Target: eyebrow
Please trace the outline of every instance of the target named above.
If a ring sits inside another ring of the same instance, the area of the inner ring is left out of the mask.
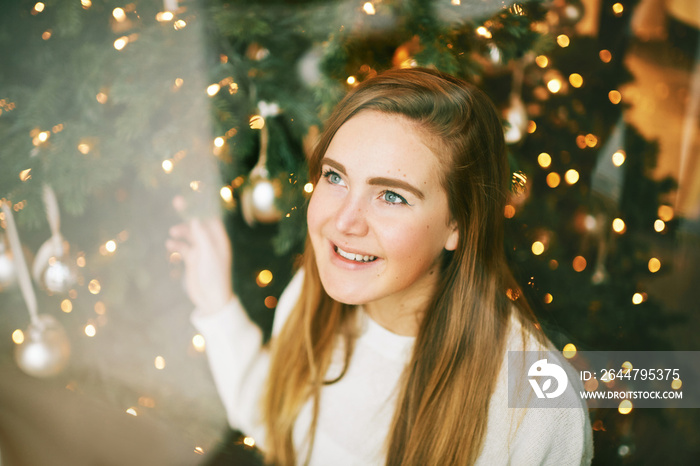
[[[384,186],[392,188],[396,188],[405,190],[411,193],[421,200],[425,199],[425,195],[418,189],[406,182],[398,179],[383,177],[375,177],[368,179],[367,184],[375,186]],[[330,166],[343,174],[347,174],[345,167],[340,163],[325,156],[321,161],[321,165],[325,164]]]

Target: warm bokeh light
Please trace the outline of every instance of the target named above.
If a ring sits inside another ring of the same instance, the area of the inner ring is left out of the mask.
[[[563,34],[561,34],[557,36],[557,43],[560,47],[565,48],[569,46],[570,44],[570,39],[567,35]]]
[[[625,161],[626,159],[626,152],[623,150],[617,150],[612,156],[612,163],[617,167],[621,166]]]
[[[516,210],[514,206],[509,204],[507,204],[504,210],[504,214],[505,218],[513,218],[516,212]]]
[[[61,303],[61,310],[65,313],[71,313],[73,309],[73,307],[72,302],[68,299],[64,299]]]
[[[159,370],[163,370],[165,367],[165,359],[161,356],[156,356],[154,363],[155,368]]]
[[[232,190],[229,186],[225,186],[220,189],[220,196],[225,202],[229,203],[233,201],[233,194]]]
[[[644,300],[643,295],[640,293],[634,293],[632,300],[633,304],[637,305],[642,303]]]
[[[209,96],[213,96],[217,94],[218,93],[220,89],[220,85],[217,83],[215,83],[208,86],[206,91]]]
[[[117,22],[121,22],[125,20],[126,19],[126,15],[124,10],[123,9],[118,7],[113,10],[112,14],[115,19]]]
[[[138,414],[135,408],[133,407],[129,407],[125,412],[133,416],[137,416]]]
[[[555,270],[558,268],[559,264],[557,260],[553,259],[549,261],[549,267],[551,270]]]
[[[304,188],[303,188],[306,193],[312,193],[314,189],[314,187],[313,183],[309,182],[304,185]]]
[[[573,269],[577,272],[581,272],[586,269],[587,263],[586,259],[582,256],[577,256],[572,260],[572,265]]]
[[[95,295],[98,294],[101,290],[101,286],[100,282],[96,279],[92,279],[88,285],[89,292]]]
[[[264,127],[265,123],[264,118],[263,118],[259,115],[255,115],[250,118],[249,123],[251,129],[261,129]]]
[[[612,227],[615,232],[618,233],[622,233],[626,230],[626,226],[624,221],[623,220],[619,218],[615,218],[612,223]]]
[[[663,220],[659,219],[657,219],[654,223],[654,229],[656,232],[660,232],[664,231],[665,227],[665,223]]]
[[[42,12],[44,10],[45,6],[45,4],[41,2],[39,2],[34,5],[34,11],[36,11],[38,13]]]
[[[615,90],[611,90],[608,95],[610,102],[614,104],[618,104],[621,102],[622,98],[621,94],[619,91]]]
[[[96,96],[96,100],[101,104],[105,104],[106,103],[108,99],[108,95],[107,94],[103,92],[99,92]]]
[[[246,446],[250,447],[254,447],[255,445],[255,440],[251,437],[246,436],[243,440],[243,442]]]
[[[256,282],[260,287],[264,287],[268,285],[269,285],[273,278],[273,275],[271,271],[267,270],[261,270],[263,271],[259,272],[256,278]]]
[[[105,248],[109,253],[113,253],[116,251],[117,245],[115,241],[114,240],[110,240],[105,243]]]
[[[193,336],[192,340],[192,344],[195,349],[199,352],[201,352],[205,351],[206,345],[205,340],[203,336],[199,334],[197,334]]]
[[[84,328],[84,332],[86,336],[90,337],[94,337],[96,334],[96,327],[92,324],[87,324]]]
[[[52,35],[52,31],[49,29],[47,29],[47,30],[43,32],[41,36],[43,40],[48,40],[50,39]]]
[[[657,211],[657,216],[658,214],[659,218],[665,222],[667,222],[673,219],[674,215],[674,211],[672,207],[668,205],[660,205]]]
[[[374,5],[370,2],[366,2],[363,6],[363,10],[366,14],[370,15],[374,15],[376,12]]]
[[[571,359],[576,355],[577,349],[575,345],[571,343],[569,343],[564,346],[562,353],[565,358],[570,359]]]
[[[560,185],[561,178],[559,174],[555,172],[551,172],[547,175],[546,179],[547,185],[551,188],[555,188]]]
[[[551,164],[552,160],[551,156],[547,153],[544,152],[538,155],[538,164],[543,168],[548,168]]]
[[[192,190],[196,192],[200,190],[200,181],[196,180],[192,180],[189,185]]]
[[[612,60],[612,56],[610,51],[606,49],[604,49],[599,52],[599,56],[602,62],[607,63],[608,63]]]
[[[534,133],[536,131],[537,127],[537,125],[535,121],[531,120],[528,123],[527,132],[530,134]]]
[[[202,447],[198,446],[197,445],[194,449],[194,452],[200,455],[204,455],[204,449]]]
[[[77,147],[79,152],[83,154],[83,155],[87,155],[90,151],[90,145],[86,143],[80,143]]]
[[[629,361],[625,361],[621,366],[622,370],[623,368],[623,373],[626,374],[630,372],[633,368],[633,366],[631,362]]]
[[[41,142],[46,142],[48,139],[50,135],[51,134],[47,131],[43,131],[45,132],[40,132],[37,136],[38,140]]]
[[[583,84],[583,79],[581,75],[577,73],[572,73],[569,77],[569,81],[572,86],[576,88],[580,88]]]
[[[174,166],[173,162],[169,159],[167,159],[162,162],[162,167],[163,171],[167,174],[171,173],[174,167]]]
[[[22,330],[21,329],[17,329],[15,330],[14,330],[11,337],[13,342],[18,345],[23,343],[25,338],[24,339],[24,334]]]
[[[624,6],[620,3],[619,2],[612,5],[612,9],[614,13],[616,16],[620,16],[623,12],[624,10]]]
[[[273,309],[277,306],[277,302],[278,302],[277,298],[273,296],[267,296],[264,301],[265,307],[269,309]]]
[[[352,76],[348,76],[348,77],[346,80],[347,84],[352,85],[356,84],[357,82],[356,77],[351,75]]]
[[[113,45],[116,50],[121,51],[128,44],[129,40],[127,36],[122,36],[114,41]]]
[[[92,4],[91,0],[81,0],[81,4],[85,10],[86,9],[91,8]]]
[[[549,293],[546,293],[543,300],[545,304],[549,304],[553,302],[553,295]]]
[[[596,146],[598,142],[598,138],[594,135],[589,133],[585,137],[585,142],[586,146],[592,148]]]
[[[216,137],[214,140],[214,144],[215,146],[220,148],[221,146],[222,148],[225,143],[225,141],[223,137]]]
[[[168,11],[163,11],[165,12],[160,12],[156,14],[156,20],[159,22],[168,22],[174,19],[174,15],[172,12]]]
[[[491,39],[492,38],[492,34],[491,33],[487,28],[483,26],[479,26],[476,30],[476,33],[480,36],[487,39]]]
[[[175,30],[180,30],[186,27],[187,23],[183,20],[177,20],[173,25]]]
[[[648,262],[648,268],[651,273],[655,273],[659,271],[661,267],[661,263],[659,259],[655,257],[652,257]]]
[[[76,263],[78,267],[82,268],[86,266],[86,259],[84,255],[80,255],[82,256],[78,256],[76,260]]]
[[[548,65],[549,61],[547,57],[543,55],[540,55],[536,57],[535,61],[537,65],[541,68],[546,68]]]
[[[23,181],[23,182],[28,180],[31,179],[31,168],[27,169],[25,169],[20,172],[19,175],[20,180]]]
[[[567,170],[564,176],[567,183],[571,185],[575,184],[579,179],[579,172],[574,169],[570,169],[568,170]]]
[[[539,241],[534,241],[531,247],[531,249],[533,254],[536,255],[541,255],[544,251],[545,248],[543,243]]]
[[[681,379],[674,379],[671,384],[671,388],[675,390],[681,389],[682,383]]]
[[[628,414],[632,411],[633,407],[633,405],[631,401],[626,399],[621,401],[618,407],[618,409],[619,413],[624,415]]]
[[[105,304],[101,301],[97,301],[94,306],[94,310],[96,314],[100,315],[104,315],[106,312],[106,308]]]
[[[557,93],[561,90],[562,84],[560,80],[556,78],[554,78],[547,82],[547,86],[548,90],[552,93]]]

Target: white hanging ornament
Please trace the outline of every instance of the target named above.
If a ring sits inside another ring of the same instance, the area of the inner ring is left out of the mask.
[[[44,185],[44,199],[48,220],[52,235],[38,250],[32,268],[32,275],[37,282],[48,291],[52,293],[66,293],[77,282],[77,269],[74,264],[69,258],[69,245],[62,237],[60,233],[60,217],[58,205],[54,192],[50,187]]]
[[[12,286],[16,280],[16,269],[11,251],[7,250],[5,242],[3,237],[0,237],[0,290]]]
[[[35,377],[48,377],[56,375],[64,369],[69,361],[70,351],[70,344],[64,329],[53,317],[47,314],[40,314],[36,322],[31,323],[24,332],[24,341],[16,346],[14,355],[16,363],[23,372]]]
[[[258,106],[260,111],[260,118],[255,120],[261,131],[259,160],[248,176],[249,183],[243,190],[241,196],[241,206],[244,219],[248,225],[252,226],[258,222],[263,223],[273,223],[279,221],[282,215],[276,205],[276,199],[280,191],[279,182],[270,179],[269,171],[266,166],[269,132],[264,120],[269,116],[277,115],[280,111],[277,103],[260,102]]]
[[[525,106],[522,100],[518,94],[513,93],[510,97],[510,102],[509,106],[504,113],[504,118],[508,124],[504,134],[506,143],[510,144],[514,144],[522,140],[526,132],[529,121]]]
[[[5,215],[10,246],[12,250],[15,261],[17,280],[29,314],[31,323],[23,334],[23,340],[15,347],[15,360],[21,370],[30,375],[37,377],[48,377],[58,374],[67,365],[70,354],[70,344],[65,331],[58,321],[49,315],[43,314],[38,314],[36,297],[31,281],[28,268],[21,250],[19,238],[11,209],[7,203],[1,202],[0,207]]]

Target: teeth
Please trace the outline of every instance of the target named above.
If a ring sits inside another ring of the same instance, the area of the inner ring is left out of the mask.
[[[375,256],[367,255],[363,255],[352,253],[346,252],[336,246],[336,250],[338,254],[347,259],[359,262],[369,262],[375,260],[376,258]]]

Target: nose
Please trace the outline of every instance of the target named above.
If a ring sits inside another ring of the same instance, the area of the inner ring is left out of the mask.
[[[362,200],[348,195],[338,204],[335,219],[335,225],[338,232],[348,235],[357,236],[365,236],[368,232],[367,212],[368,208]]]

